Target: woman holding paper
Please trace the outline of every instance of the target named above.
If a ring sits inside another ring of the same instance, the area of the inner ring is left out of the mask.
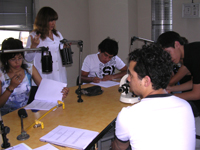
[[[24,53],[22,52],[16,52],[14,53],[2,53],[0,58],[1,62],[0,79],[0,105],[1,115],[4,115],[15,110],[24,106],[27,104],[29,98],[31,86],[31,80],[32,78],[38,87],[42,79],[36,68],[32,64],[28,63],[24,63]],[[3,50],[10,49],[23,49],[23,45],[21,41],[17,39],[11,38],[4,40],[2,44],[2,48]],[[61,92],[63,93],[63,98],[65,98],[69,92],[68,88],[65,87]]]

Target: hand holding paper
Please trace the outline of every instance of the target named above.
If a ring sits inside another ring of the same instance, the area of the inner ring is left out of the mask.
[[[64,87],[61,92],[62,94],[63,92],[63,95],[62,99],[66,98],[69,92],[69,88],[65,87]]]
[[[53,107],[57,105],[57,101],[62,99],[63,95],[65,97],[69,91],[68,88],[62,88],[67,86],[67,84],[60,82],[48,79],[42,79],[42,80],[39,86],[37,91],[33,102],[25,107],[25,109],[29,109],[44,110],[49,110]],[[61,94],[64,93],[64,95]]]

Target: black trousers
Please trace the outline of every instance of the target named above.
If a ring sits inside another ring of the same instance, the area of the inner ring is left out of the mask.
[[[200,100],[196,100],[192,101],[187,101],[190,105],[193,111],[194,117],[196,117],[200,116]]]

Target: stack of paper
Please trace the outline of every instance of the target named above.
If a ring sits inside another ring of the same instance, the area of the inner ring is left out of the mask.
[[[72,127],[62,126],[60,125],[54,129],[44,136],[39,139],[42,141],[47,142],[62,146],[69,147],[77,149],[85,149],[92,141],[98,134],[98,132],[82,129]]]
[[[29,146],[24,143],[20,143],[20,144],[7,148],[6,150],[32,150]]]
[[[49,110],[53,107],[57,105],[57,101],[60,100],[62,100],[62,94],[61,92],[63,88],[67,86],[67,84],[60,82],[48,79],[42,79],[42,80],[39,86],[35,96],[33,102],[25,107],[25,109],[29,109],[44,110]]]

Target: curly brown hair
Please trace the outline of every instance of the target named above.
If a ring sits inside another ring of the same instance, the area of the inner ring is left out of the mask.
[[[129,54],[129,64],[132,60],[133,61],[137,62],[134,68],[133,69],[138,75],[139,79],[141,79],[145,77],[146,76],[150,76],[153,88],[153,89],[157,90],[161,88],[164,89],[166,88],[170,80],[173,69],[173,62],[171,61],[171,57],[169,53],[165,51],[160,47],[154,44],[150,44],[152,45],[144,45],[141,49],[137,49],[130,53]]]

